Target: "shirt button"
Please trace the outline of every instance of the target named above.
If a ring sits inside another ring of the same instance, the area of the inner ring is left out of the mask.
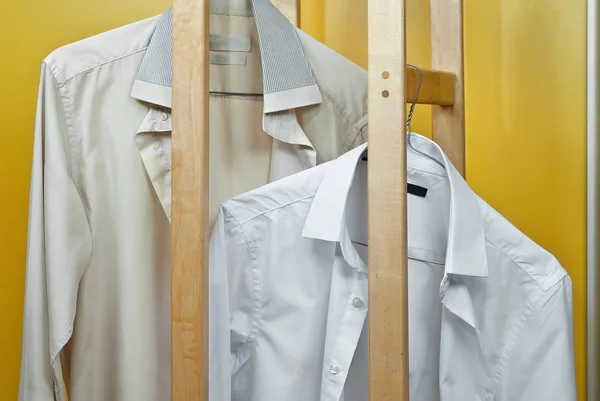
[[[330,371],[333,375],[337,375],[338,374],[340,370],[338,365],[331,364],[329,369]]]
[[[354,298],[352,301],[352,305],[357,308],[363,306],[363,303],[361,299],[359,298]]]

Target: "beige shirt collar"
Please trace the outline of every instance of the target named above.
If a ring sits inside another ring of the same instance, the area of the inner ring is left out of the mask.
[[[254,15],[260,47],[262,71],[262,89],[264,96],[264,113],[272,113],[322,103],[322,97],[297,34],[297,28],[267,0],[212,0],[211,5],[211,14],[223,14],[246,17]],[[171,87],[172,51],[172,9],[170,8],[160,17],[131,90],[131,96],[139,100],[171,109],[172,101]]]

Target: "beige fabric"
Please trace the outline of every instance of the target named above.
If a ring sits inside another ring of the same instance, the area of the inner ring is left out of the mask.
[[[171,127],[170,110],[151,103],[170,88],[140,84],[132,97],[130,93],[158,20],[154,17],[64,47],[52,53],[43,63],[38,103],[32,176],[20,401],[66,400],[63,370],[71,401],[162,401],[170,399],[170,289]],[[322,99],[321,103],[263,115],[263,103],[260,97],[211,96],[210,149],[211,153],[210,204],[212,219],[222,201],[273,180],[332,159],[365,140],[366,108],[366,75],[363,70],[306,35],[299,32],[300,43],[317,82]],[[253,17],[211,16],[213,34],[252,34],[252,50],[245,66],[211,66],[211,88],[244,91],[262,89],[259,49]],[[313,104],[314,95],[305,104]]]

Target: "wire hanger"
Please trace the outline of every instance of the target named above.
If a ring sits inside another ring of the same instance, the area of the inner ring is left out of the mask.
[[[415,95],[412,101],[407,118],[406,124],[407,130],[407,142],[410,149],[414,152],[428,158],[432,160],[444,168],[445,168],[444,164],[434,157],[427,154],[415,148],[412,143],[412,131],[411,124],[418,98],[421,89],[423,78],[423,74],[422,70],[418,66],[411,64],[406,65],[417,70],[419,74],[419,80],[416,91]],[[368,156],[364,155],[362,159],[364,161],[368,161]]]
[[[412,143],[412,133],[411,124],[414,112],[420,92],[423,79],[423,74],[422,70],[418,66],[411,64],[406,65],[417,70],[419,74],[419,81],[417,87],[416,92],[411,104],[407,118],[406,124],[407,130],[407,142],[410,149],[415,152],[434,161],[439,165],[445,168],[444,164],[434,157],[427,154],[415,148]]]
[[[217,91],[209,91],[210,96],[211,95],[222,96],[231,96],[252,97],[264,97],[264,93],[253,93],[237,92]]]
[[[418,98],[421,88],[422,84],[423,76],[422,70],[417,66],[412,64],[407,64],[408,66],[417,70],[419,74],[419,81],[417,86],[416,93],[412,101],[407,118],[406,124],[407,130],[407,139],[408,145],[411,150],[419,154],[432,160],[444,168],[444,164],[435,158],[427,154],[416,149],[412,144],[412,133],[411,124]],[[352,240],[351,242],[354,244],[363,246],[368,248],[368,244],[357,241]],[[362,158],[363,161],[367,161],[369,157],[365,155]]]

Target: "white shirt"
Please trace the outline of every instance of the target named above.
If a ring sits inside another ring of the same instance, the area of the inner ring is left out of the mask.
[[[332,161],[233,198],[223,204],[210,245],[211,384],[212,400],[259,401],[363,401],[368,399],[367,346],[368,259],[367,238],[367,207],[366,162],[361,161],[364,145]],[[576,401],[573,343],[572,290],[570,278],[554,257],[537,245],[474,194],[437,145],[418,135],[413,140],[418,149],[444,163],[445,168],[411,150],[408,161],[408,182],[427,188],[426,197],[409,195],[408,206],[410,395],[413,401],[495,400],[500,401]]]
[[[164,401],[170,399],[170,282],[171,136],[170,98],[171,48],[171,11],[158,18],[145,20],[60,48],[47,57],[43,63],[39,94],[31,188],[23,342],[19,399],[23,401],[65,400],[67,389],[70,401]],[[366,72],[294,27],[266,0],[253,0],[254,12],[236,9],[237,16],[224,15],[220,8],[210,17],[213,35],[235,35],[251,47],[230,60],[231,52],[219,50],[219,64],[211,64],[211,91],[262,92],[265,97],[210,96],[210,194],[211,216],[215,219],[219,204],[230,197],[333,158],[363,142],[366,134]],[[242,53],[246,65],[234,64]],[[214,7],[223,6],[223,1],[214,1]]]

